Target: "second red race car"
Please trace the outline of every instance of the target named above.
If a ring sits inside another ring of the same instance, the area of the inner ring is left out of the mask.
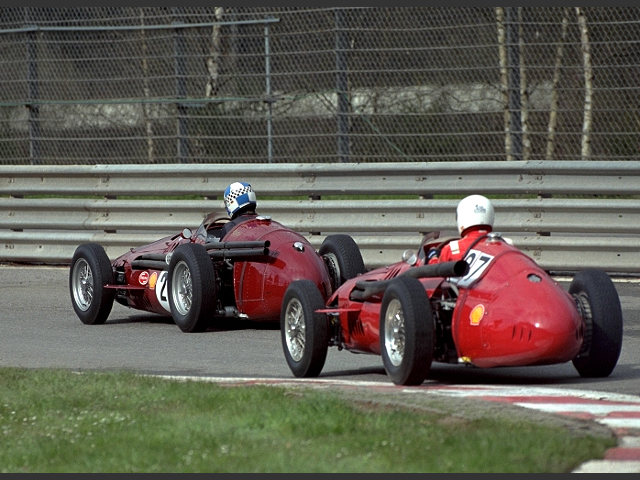
[[[327,236],[317,251],[304,236],[265,216],[257,216],[234,226],[221,238],[213,234],[224,227],[230,218],[213,214],[207,217],[194,233],[189,229],[130,250],[111,261],[100,244],[93,243],[81,244],[76,250],[70,266],[69,286],[73,309],[84,324],[100,324],[106,322],[115,301],[127,307],[170,316],[183,332],[203,331],[212,319],[226,317],[278,323],[283,294],[292,281],[303,279],[311,283],[322,298],[328,298],[340,284],[364,271],[364,264],[358,247],[350,236],[339,234]]]
[[[621,306],[615,286],[605,272],[595,269],[581,271],[574,276],[567,291],[530,258],[496,233],[487,233],[465,253],[464,260],[429,265],[424,258],[431,247],[441,248],[446,241],[439,240],[437,233],[424,239],[416,256],[407,251],[403,261],[373,270],[346,281],[327,300],[313,282],[305,280],[294,281],[285,292],[281,314],[281,336],[285,359],[296,377],[313,377],[319,375],[324,365],[329,345],[354,352],[381,355],[385,371],[394,383],[400,385],[418,385],[428,377],[432,362],[461,363],[483,368],[556,364],[571,361],[582,377],[606,377],[615,369],[621,350],[623,323]]]

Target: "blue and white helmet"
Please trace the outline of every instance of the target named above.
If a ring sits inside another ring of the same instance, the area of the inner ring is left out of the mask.
[[[257,203],[255,192],[252,189],[250,184],[245,182],[233,182],[224,190],[224,201],[225,207],[229,216],[232,217],[241,209],[248,206],[256,207]]]

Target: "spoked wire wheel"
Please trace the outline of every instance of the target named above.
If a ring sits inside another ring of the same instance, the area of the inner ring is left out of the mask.
[[[214,317],[217,294],[217,287],[216,276],[212,261],[203,245],[192,243],[185,243],[178,246],[172,254],[168,272],[168,285],[170,310],[174,321],[183,332],[198,332],[206,329],[209,319]]]
[[[296,297],[288,303],[284,316],[284,334],[286,343],[286,347],[291,357],[295,362],[299,362],[302,358],[304,353],[306,341],[306,327],[302,304]]]
[[[178,313],[185,316],[189,312],[192,306],[193,298],[193,289],[191,273],[186,263],[183,261],[177,264],[173,272],[173,278],[171,294],[173,299],[174,306]]]
[[[434,321],[430,303],[424,288],[416,278],[399,276],[391,282],[385,291],[383,296],[380,313],[380,348],[384,366],[387,373],[396,385],[420,385],[428,375],[433,358],[434,336]]]
[[[113,272],[111,263],[103,247],[95,243],[86,243],[78,246],[75,251],[71,262],[69,276],[69,291],[74,311],[83,323],[92,325],[103,324],[106,320],[112,308],[115,296],[115,289],[106,287],[113,284]]]
[[[92,304],[94,288],[94,278],[90,267],[87,261],[83,258],[81,258],[73,265],[71,284],[72,293],[75,304],[81,311],[86,312]]]
[[[400,302],[396,297],[390,301],[385,314],[384,328],[384,342],[385,350],[391,364],[396,367],[400,366],[404,358],[405,350],[405,338],[406,334],[404,313]]]
[[[317,377],[325,364],[329,340],[329,329],[327,319],[325,315],[316,311],[324,307],[324,300],[316,284],[309,280],[298,280],[291,283],[285,293],[282,305],[280,321],[282,346],[287,363],[293,374],[298,377]]]

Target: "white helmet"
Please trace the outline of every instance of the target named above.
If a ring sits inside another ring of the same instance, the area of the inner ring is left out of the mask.
[[[461,200],[457,206],[456,215],[458,229],[460,234],[470,227],[481,225],[485,225],[491,228],[493,227],[494,219],[495,215],[493,206],[489,199],[481,195],[470,195]]]
[[[245,207],[251,206],[250,207],[255,208],[257,203],[255,193],[252,189],[250,184],[245,182],[234,182],[227,187],[224,192],[224,202],[228,215],[232,217]]]

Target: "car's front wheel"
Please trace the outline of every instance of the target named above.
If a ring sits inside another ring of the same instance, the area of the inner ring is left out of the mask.
[[[380,348],[385,370],[395,384],[400,385],[419,385],[426,379],[433,359],[433,341],[434,322],[431,307],[423,286],[418,279],[400,276],[393,280],[384,293],[381,306],[380,319]]]
[[[577,273],[570,284],[569,292],[573,297],[584,321],[584,338],[583,345],[577,356],[571,361],[581,377],[605,377],[610,375],[617,363],[621,351],[623,331],[623,321],[621,305],[618,294],[612,281],[605,272],[594,269],[589,269]]]
[[[103,324],[111,311],[115,296],[115,289],[104,288],[104,285],[113,283],[113,270],[108,257],[101,245],[93,243],[79,245],[73,255],[70,268],[69,287],[73,307],[77,315],[84,324]]]
[[[328,348],[329,336],[329,329],[326,316],[315,311],[324,307],[324,300],[318,288],[311,280],[298,280],[291,283],[285,293],[282,304],[280,322],[281,338],[285,359],[293,374],[297,377],[315,377],[319,375],[325,363]]]
[[[186,243],[177,247],[171,257],[168,274],[168,286],[170,310],[174,321],[183,332],[198,332],[205,329],[209,318],[214,312],[216,297],[216,290],[215,273],[212,262],[205,248],[201,244]]]

